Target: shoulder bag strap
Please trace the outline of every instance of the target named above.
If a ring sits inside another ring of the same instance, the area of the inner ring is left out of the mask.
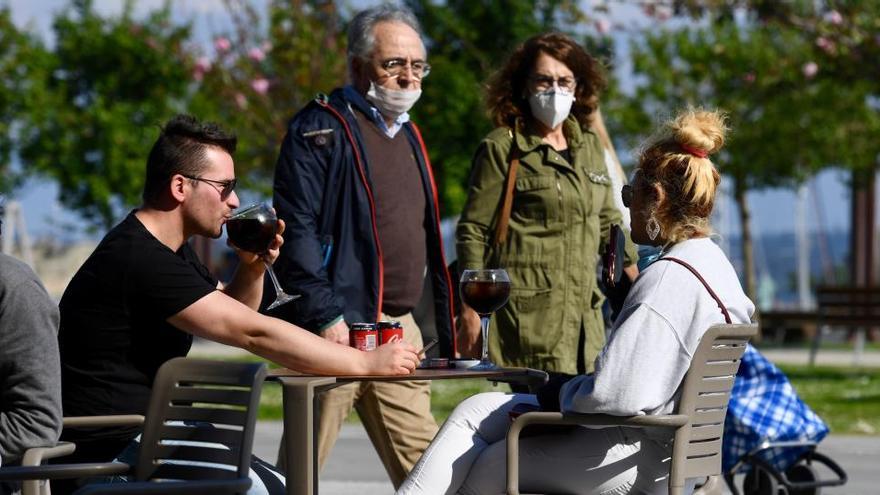
[[[519,164],[519,151],[514,144],[511,149],[510,160],[506,181],[504,193],[495,232],[494,243],[497,246],[505,243],[507,239],[508,227],[509,219],[511,214],[513,197],[517,171]]]
[[[727,324],[731,324],[732,321],[728,311],[721,300],[697,270],[688,263],[678,258],[672,257],[662,257],[657,260],[658,261],[664,260],[674,262],[686,268],[694,274],[704,286],[718,305],[724,315]]]

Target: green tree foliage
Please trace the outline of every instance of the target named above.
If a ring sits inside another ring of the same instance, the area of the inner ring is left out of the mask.
[[[11,162],[16,150],[17,137],[21,120],[28,110],[30,103],[37,99],[41,90],[40,77],[45,67],[47,53],[39,41],[29,33],[20,30],[13,24],[10,9],[0,7],[0,193],[10,193],[25,176],[24,170],[13,170]]]
[[[756,188],[793,185],[809,177],[821,168],[833,165],[859,167],[865,156],[878,153],[875,137],[880,126],[876,111],[866,104],[871,93],[870,84],[854,80],[843,82],[837,73],[824,68],[816,53],[816,39],[799,24],[774,21],[781,16],[791,20],[793,14],[789,4],[783,13],[768,6],[763,10],[731,9],[725,4],[715,9],[689,11],[693,15],[699,14],[699,21],[671,29],[653,30],[633,50],[634,73],[638,82],[635,96],[608,110],[622,123],[616,134],[628,136],[631,143],[641,140],[657,116],[668,115],[687,105],[721,108],[729,113],[733,133],[725,151],[715,159],[722,172],[733,181],[742,224],[747,289],[753,296],[755,283],[746,192]]]
[[[66,206],[79,212],[94,225],[111,226],[124,209],[139,203],[147,154],[158,133],[159,125],[185,106],[191,70],[190,58],[184,44],[190,35],[188,25],[172,24],[168,6],[153,12],[141,21],[132,17],[132,1],[127,2],[120,17],[102,17],[94,11],[91,0],[75,0],[69,8],[54,19],[56,45],[42,82],[49,89],[34,101],[21,130],[21,158],[26,167],[52,178],[59,183],[61,200]]]
[[[236,154],[236,171],[247,187],[268,195],[271,189],[272,175],[280,146],[289,119],[320,92],[328,92],[346,81],[345,36],[342,17],[336,2],[325,0],[274,0],[269,3],[267,13],[261,13],[245,0],[227,0],[227,9],[233,20],[234,32],[216,36],[214,40],[214,55],[198,57],[192,77],[200,84],[192,105],[195,113],[216,120],[236,132],[239,138],[239,147]]]

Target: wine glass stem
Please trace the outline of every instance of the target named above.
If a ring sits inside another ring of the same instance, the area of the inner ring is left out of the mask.
[[[480,315],[482,335],[482,356],[481,361],[486,362],[488,361],[488,333],[489,327],[490,315]]]
[[[281,294],[284,292],[275,274],[271,264],[267,260],[262,260],[265,265],[276,292],[276,294]]]

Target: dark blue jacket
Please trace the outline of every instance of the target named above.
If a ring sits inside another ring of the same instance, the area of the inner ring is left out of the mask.
[[[274,205],[279,217],[285,221],[284,243],[275,267],[285,291],[303,296],[297,300],[278,307],[272,314],[316,332],[343,314],[347,322],[376,322],[380,317],[384,279],[381,242],[378,238],[370,174],[360,130],[352,111],[370,114],[365,101],[348,101],[342,89],[337,89],[328,97],[321,95],[294,116],[289,124],[276,167],[274,185]],[[442,248],[436,187],[425,147],[415,124],[406,123],[402,130],[409,140],[421,172],[426,200],[426,233],[429,275],[432,282],[441,356],[452,357],[454,346],[452,315],[452,285]],[[408,201],[407,191],[399,191],[400,201]]]

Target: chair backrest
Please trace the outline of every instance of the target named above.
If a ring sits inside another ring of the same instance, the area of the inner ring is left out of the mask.
[[[737,325],[722,324],[710,327],[701,339],[683,383],[677,413],[690,417],[688,424],[677,430],[674,438],[672,464],[670,471],[670,488],[684,486],[685,478],[710,476],[721,473],[721,457],[724,422],[730,395],[743,353],[750,338],[758,334],[757,324]]]
[[[142,436],[138,461],[133,475],[137,481],[164,479],[175,480],[221,480],[248,477],[250,460],[261,387],[266,374],[266,366],[261,363],[241,363],[175,358],[163,364],[156,376]]]

